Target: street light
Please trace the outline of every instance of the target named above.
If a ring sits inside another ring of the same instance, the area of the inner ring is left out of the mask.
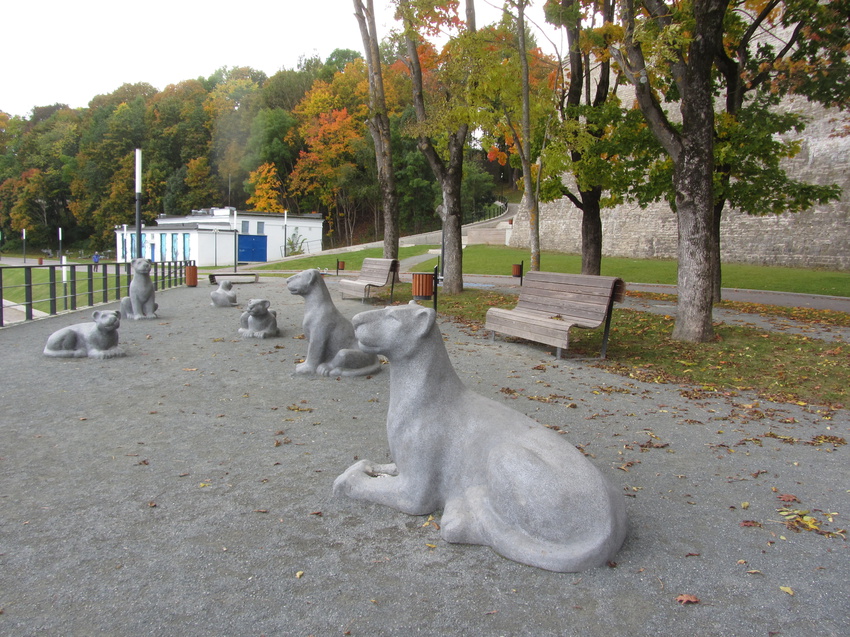
[[[141,235],[141,203],[142,181],[142,150],[137,148],[135,151],[135,170],[136,202],[135,214],[136,226],[136,258],[143,258]]]

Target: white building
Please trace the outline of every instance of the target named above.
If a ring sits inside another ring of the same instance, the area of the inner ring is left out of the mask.
[[[320,214],[300,215],[254,212],[237,212],[234,207],[193,210],[190,216],[159,216],[155,226],[141,226],[142,254],[151,261],[171,261],[194,260],[198,266],[232,266],[236,258],[240,262],[263,262],[276,260],[292,253],[294,249],[307,253],[320,251],[322,247],[323,219]],[[136,256],[136,226],[125,225],[116,227],[116,260],[129,261]]]

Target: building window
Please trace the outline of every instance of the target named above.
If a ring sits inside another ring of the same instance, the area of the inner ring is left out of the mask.
[[[264,222],[259,222],[258,220],[257,225],[257,234],[260,235],[264,235]]]
[[[249,221],[245,220],[244,219],[241,223],[241,233],[244,234],[249,234]]]

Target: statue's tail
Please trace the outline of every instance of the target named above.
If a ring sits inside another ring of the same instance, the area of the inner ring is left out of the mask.
[[[467,491],[464,498],[446,503],[442,519],[442,538],[449,542],[487,545],[502,556],[517,562],[556,572],[577,572],[604,565],[613,560],[625,538],[627,525],[623,496],[611,488],[609,495],[609,511],[605,519],[599,518],[585,528],[578,528],[576,534],[557,541],[538,536],[495,512],[483,489]]]
[[[377,360],[376,362],[365,367],[350,369],[335,369],[329,376],[334,376],[351,377],[369,375],[377,373],[381,370],[382,364],[380,360]]]

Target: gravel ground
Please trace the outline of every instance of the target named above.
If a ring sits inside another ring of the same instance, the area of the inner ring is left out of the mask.
[[[0,610],[0,633],[7,635],[615,635],[850,635],[850,556],[845,539],[785,528],[779,507],[811,511],[823,532],[850,528],[849,447],[834,443],[850,437],[848,410],[832,412],[813,406],[768,403],[748,394],[728,395],[672,385],[649,384],[606,373],[586,362],[554,359],[545,347],[496,339],[446,320],[440,322],[454,365],[469,387],[559,430],[624,491],[630,531],[615,565],[576,574],[552,573],[506,560],[485,547],[447,544],[439,538],[438,518],[409,516],[388,508],[331,496],[332,480],[358,458],[387,459],[385,424],[389,368],[369,379],[303,378],[291,374],[307,347],[301,335],[302,298],[289,295],[282,279],[236,286],[241,304],[253,297],[270,299],[284,334],[277,339],[243,340],[237,336],[239,308],[211,308],[208,285],[159,292],[159,319],[123,323],[119,334],[128,356],[109,360],[45,358],[41,352],[49,334],[63,326],[89,320],[88,310],[0,329]],[[370,306],[337,299],[337,306],[349,317]],[[697,603],[680,604],[680,595],[691,595]]]

